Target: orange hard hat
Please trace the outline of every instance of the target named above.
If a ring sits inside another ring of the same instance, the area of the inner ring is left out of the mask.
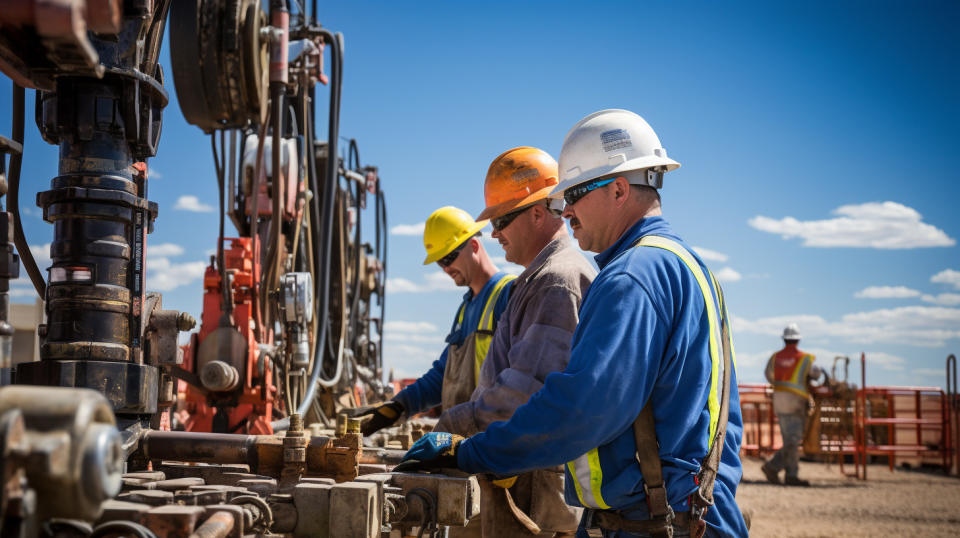
[[[482,211],[477,220],[496,218],[540,200],[547,199],[549,194],[558,183],[558,164],[548,153],[534,147],[517,147],[504,152],[493,161],[488,170],[484,186],[486,208]]]

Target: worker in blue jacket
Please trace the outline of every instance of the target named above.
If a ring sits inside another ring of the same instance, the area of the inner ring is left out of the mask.
[[[415,444],[397,470],[456,468],[471,473],[490,473],[500,477],[565,463],[567,503],[587,507],[577,535],[615,537],[660,536],[746,536],[748,529],[734,498],[743,471],[739,457],[742,423],[734,368],[723,365],[733,361],[726,311],[718,284],[699,257],[679,238],[661,214],[659,192],[664,173],[680,166],[667,156],[653,130],[640,116],[625,110],[604,110],[585,117],[567,134],[559,160],[561,180],[554,193],[563,195],[566,205],[564,213],[581,248],[599,253],[595,258],[601,270],[583,300],[567,369],[547,377],[544,386],[507,421],[493,424],[484,431],[465,440],[447,433],[428,434]],[[652,407],[650,440],[639,444],[641,417]],[[639,463],[645,450],[652,454],[657,473],[644,474]],[[705,461],[715,461],[718,472],[710,473]],[[715,479],[712,489],[700,485]],[[662,475],[662,488],[656,481],[656,474]]]

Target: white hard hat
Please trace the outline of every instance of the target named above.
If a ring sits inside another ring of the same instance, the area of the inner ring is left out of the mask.
[[[662,173],[679,168],[681,164],[668,157],[655,132],[643,118],[629,110],[609,109],[593,113],[579,121],[566,135],[559,158],[559,183],[550,194],[554,197],[562,196],[564,190],[593,179],[621,175],[627,178],[631,183],[659,188],[662,183]]]
[[[800,340],[801,337],[797,323],[790,323],[784,328],[782,336],[783,340]]]

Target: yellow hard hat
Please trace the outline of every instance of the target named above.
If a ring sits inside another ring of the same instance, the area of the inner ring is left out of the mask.
[[[556,161],[547,153],[537,148],[529,147],[517,147],[503,153],[494,160],[490,166],[485,181],[484,190],[486,207],[478,218],[489,219],[499,217],[540,200],[546,199],[558,182],[558,166]]]
[[[427,265],[435,262],[450,253],[458,246],[486,226],[488,220],[476,221],[466,212],[453,206],[445,206],[433,212],[426,221],[423,239],[427,255],[423,263]]]

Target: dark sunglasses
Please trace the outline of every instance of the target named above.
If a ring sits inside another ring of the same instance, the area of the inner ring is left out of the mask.
[[[449,253],[440,259],[436,262],[441,268],[445,268],[451,265],[458,257],[461,252],[465,247],[469,241],[469,239],[462,243]]]
[[[607,185],[613,182],[617,178],[609,178],[585,183],[566,189],[563,194],[564,201],[568,206],[576,203],[590,192],[596,189]]]
[[[521,214],[532,206],[532,205],[506,214],[502,216],[490,219],[490,222],[494,231],[498,231],[502,230],[508,226]]]

